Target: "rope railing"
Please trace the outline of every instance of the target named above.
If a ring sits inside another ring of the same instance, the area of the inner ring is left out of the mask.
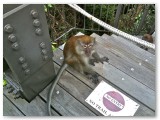
[[[149,48],[155,49],[155,45],[146,41],[140,39],[124,32],[115,28],[104,22],[100,20],[88,13],[77,5],[75,4],[67,4],[74,9],[87,17],[103,27],[108,30],[112,32],[125,38],[140,44],[145,46]]]

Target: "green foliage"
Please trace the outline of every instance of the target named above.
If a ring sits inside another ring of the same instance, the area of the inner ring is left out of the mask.
[[[44,9],[46,13],[47,23],[48,23],[49,31],[52,42],[71,28],[76,27],[76,28],[80,28],[78,32],[83,32],[84,34],[88,34],[88,35],[96,31],[102,30],[104,34],[104,28],[95,23],[90,19],[86,17],[80,13],[75,11],[74,9],[67,5],[63,4],[44,4]],[[131,34],[135,34],[138,27],[141,21],[146,4],[123,4],[122,9],[122,11],[119,17],[118,29],[128,33]],[[79,4],[79,6],[87,12],[99,19],[114,27],[115,18],[118,5],[119,4]],[[149,11],[143,26],[139,34],[139,35],[143,35],[144,33],[148,33],[148,31],[150,31],[152,26],[155,22],[155,10],[154,5],[150,5]],[[70,32],[66,34],[58,40],[55,42],[58,44],[54,44],[53,50],[55,49],[54,47],[56,47],[64,43],[66,39],[67,39],[72,35],[77,33],[73,29],[72,32]],[[109,33],[106,29],[105,32]],[[98,34],[102,34],[99,31]]]
[[[113,25],[115,13],[117,5],[112,4],[106,5],[102,4],[101,6],[101,4],[97,4],[93,5],[92,3],[92,5],[88,4],[90,5],[85,5],[86,11],[91,14],[97,18],[98,18],[107,23],[111,25]],[[95,28],[93,29],[95,29],[99,27],[99,25],[94,23],[94,22],[88,19],[87,19],[83,22],[85,22],[86,28],[91,29]]]
[[[3,86],[6,86],[7,85],[7,81],[3,79]]]
[[[50,4],[45,4],[44,7],[45,12],[48,12],[48,9],[53,9],[54,5]]]
[[[53,45],[57,45],[57,43],[52,43],[52,51],[55,51],[57,48]]]
[[[124,5],[123,5],[121,14],[119,19],[118,28],[119,29],[130,34],[134,34],[138,27],[142,18],[144,10],[146,5],[144,4],[126,4]],[[96,18],[100,19],[108,24],[112,26],[114,26],[114,23],[117,9],[118,5],[116,4],[101,4],[103,5],[97,4],[93,4],[95,5],[84,5],[85,10],[89,13],[96,17]],[[150,6],[148,14],[143,26],[142,30],[140,33],[142,36],[144,33],[148,33],[148,30],[149,32],[151,28],[154,23],[155,17],[155,8],[152,6]],[[85,23],[85,28],[92,29],[97,29],[102,28],[101,29],[103,28],[89,19],[88,18],[84,21]]]
[[[154,10],[151,6],[148,12],[148,14],[146,18],[146,19],[142,28],[142,31],[143,35],[145,30],[146,32],[147,30],[148,34],[153,24],[155,24],[155,8]]]

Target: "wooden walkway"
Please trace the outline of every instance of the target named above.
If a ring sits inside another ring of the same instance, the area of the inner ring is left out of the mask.
[[[155,70],[156,60],[155,55],[148,52],[138,47],[134,44],[125,39],[114,35],[110,36],[105,34],[100,36],[94,33],[90,36],[94,36],[98,42],[98,51],[100,55],[109,57],[109,63],[104,63],[103,65],[100,63],[95,65],[94,70],[101,75],[98,81],[104,80],[104,81],[120,91],[139,104],[141,105],[135,114],[135,116],[155,116],[156,102],[155,75]],[[61,78],[56,87],[53,96],[52,101],[53,99],[52,106],[52,114],[56,116],[102,116],[102,114],[97,111],[84,101],[96,87],[96,85],[82,75],[75,71],[71,68],[68,68]],[[25,100],[20,98],[15,100],[12,95],[13,94],[8,93],[6,87],[3,88],[3,116],[47,116],[47,109],[46,100],[49,86],[41,92],[33,101],[29,103]],[[58,70],[63,60],[62,47],[54,52],[54,63],[56,71]]]

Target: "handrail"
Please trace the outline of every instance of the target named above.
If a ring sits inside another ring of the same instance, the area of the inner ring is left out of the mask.
[[[87,17],[103,27],[108,30],[112,32],[125,38],[140,44],[145,46],[149,48],[155,49],[155,45],[146,41],[140,39],[124,32],[117,29],[104,22],[100,20],[88,13],[77,5],[75,4],[67,4],[74,9]]]

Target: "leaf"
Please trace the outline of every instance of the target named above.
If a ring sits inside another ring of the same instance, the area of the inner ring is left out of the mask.
[[[52,46],[53,44],[56,45],[58,44],[56,42],[52,42]]]
[[[53,7],[52,4],[48,4],[48,7],[51,7],[49,8]]]
[[[55,51],[57,48],[52,45],[52,51]]]
[[[3,80],[3,86],[6,86],[7,85],[7,81],[5,80]]]
[[[44,7],[45,12],[47,12],[47,8],[45,4]]]

